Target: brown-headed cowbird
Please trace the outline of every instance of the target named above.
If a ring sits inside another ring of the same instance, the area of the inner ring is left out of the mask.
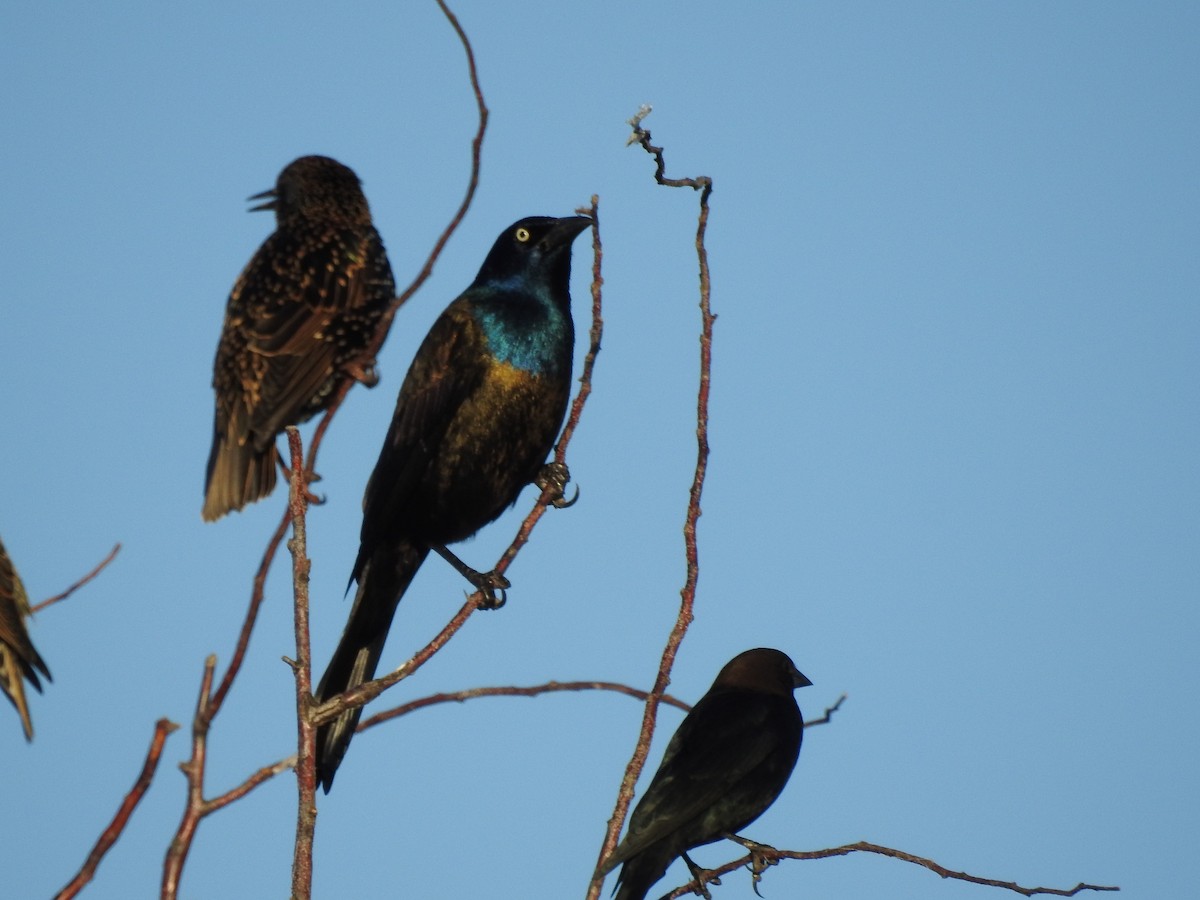
[[[710,688],[683,720],[668,745],[658,771],[631,816],[626,836],[598,870],[604,875],[621,864],[616,900],[642,900],[675,859],[693,848],[735,834],[759,817],[781,793],[797,761],[804,724],[793,694],[795,688],[811,685],[786,654],[774,649],[760,648],[744,651],[724,666]]]
[[[27,679],[40,693],[41,687],[37,670],[50,681],[51,675],[31,641],[23,619],[30,613],[26,591],[2,543],[0,543],[0,686],[18,711],[27,740],[33,740],[33,729],[24,689],[23,679]]]
[[[276,483],[276,437],[286,426],[300,424],[328,407],[339,384],[349,378],[374,384],[373,360],[363,355],[395,293],[392,271],[357,176],[351,169],[325,156],[304,156],[292,162],[279,174],[275,188],[249,199],[271,198],[254,210],[274,210],[277,226],[239,276],[229,298],[214,367],[216,402],[213,443],[207,467],[203,519],[210,522],[270,494]]]
[[[574,333],[569,287],[572,241],[593,222],[587,217],[537,217],[523,218],[499,234],[472,284],[443,311],[420,346],[399,393],[392,422],[365,492],[360,548],[350,579],[359,585],[345,630],[314,696],[322,703],[373,678],[397,605],[431,549],[452,557],[444,545],[467,539],[514,503],[523,487],[544,477],[543,468],[564,419],[570,392]],[[317,776],[327,793],[362,712],[358,707],[319,727],[317,739]],[[470,574],[475,587],[484,588],[488,575]]]

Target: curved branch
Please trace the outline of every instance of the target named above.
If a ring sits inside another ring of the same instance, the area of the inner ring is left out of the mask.
[[[111,823],[102,833],[78,873],[56,896],[55,900],[68,900],[75,897],[94,877],[99,864],[104,856],[121,835],[136,807],[148,789],[156,772],[167,737],[180,727],[176,724],[162,717],[156,724],[154,734],[141,771],[132,788],[125,797]],[[90,575],[78,584],[83,583],[95,575],[116,554],[119,544],[112,554]]]
[[[699,385],[697,395],[697,458],[683,527],[687,576],[681,593],[679,613],[665,645],[653,689],[648,697],[638,738],[620,786],[617,799],[597,861],[597,867],[614,849],[634,792],[635,785],[646,760],[655,726],[658,705],[670,681],[670,674],[679,648],[694,617],[693,611],[699,571],[697,526],[709,452],[708,437],[708,408],[711,374],[713,324],[715,320],[710,304],[711,286],[707,252],[704,241],[709,213],[708,199],[712,191],[712,179],[706,176],[677,180],[665,178],[662,149],[651,145],[649,132],[641,128],[641,121],[649,112],[649,107],[643,107],[630,123],[634,130],[634,139],[656,158],[655,178],[658,184],[672,187],[683,186],[701,190],[695,245],[699,264],[699,302],[701,317]],[[587,894],[588,900],[598,898],[603,878],[594,873]]]
[[[461,703],[475,698],[505,696],[528,697],[557,692],[576,692],[592,690],[621,693],[643,701],[649,696],[648,692],[619,683],[604,681],[582,681],[560,682],[551,680],[542,684],[526,687],[510,686],[482,687],[435,694],[413,700],[394,708],[380,712],[364,720],[357,728],[358,732],[428,707],[445,703]],[[661,700],[686,712],[691,709],[689,705],[670,695],[663,695]]]
[[[53,596],[31,607],[29,613],[34,614],[54,604],[66,599],[79,589],[99,575],[101,571],[109,565],[118,554],[122,545],[118,542],[104,559],[87,574],[60,593]]]
[[[1100,886],[1081,882],[1073,888],[1063,889],[1040,887],[1024,887],[1014,882],[987,878],[949,869],[930,859],[865,841],[816,851],[797,851],[777,850],[760,844],[756,851],[711,870],[705,870],[704,877],[707,882],[744,866],[755,866],[758,872],[784,859],[805,860],[823,859],[863,852],[875,853],[924,867],[942,877],[987,886],[1001,888],[1029,897],[1036,895],[1073,896],[1084,891],[1113,892],[1121,890],[1116,886]],[[662,899],[677,898],[697,892],[700,886],[694,880],[671,891]]]

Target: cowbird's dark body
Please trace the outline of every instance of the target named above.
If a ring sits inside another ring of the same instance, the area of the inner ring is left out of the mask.
[[[270,494],[276,483],[276,437],[287,426],[301,423],[327,408],[342,379],[373,380],[373,360],[363,356],[395,292],[393,276],[381,238],[373,226],[369,208],[355,172],[328,157],[305,156],[284,167],[274,189],[250,199],[273,198],[254,209],[273,209],[278,224],[238,278],[229,298],[214,367],[216,402],[213,442],[207,468],[203,518],[209,522]]]
[[[27,740],[33,740],[33,728],[24,690],[23,680],[27,679],[40,693],[41,687],[37,671],[50,680],[50,672],[32,644],[23,619],[30,613],[26,591],[4,547],[0,543],[0,686],[18,711]]]
[[[365,493],[360,549],[350,578],[359,584],[345,631],[315,695],[320,703],[373,678],[397,604],[431,548],[463,540],[500,515],[541,471],[561,426],[569,397],[574,336],[569,293],[571,241],[590,224],[590,219],[532,217],[517,222],[498,237],[472,285],[441,314],[420,347],[401,388],[391,425]],[[327,792],[362,711],[358,708],[321,727],[318,736],[318,777]]]
[[[802,741],[803,721],[792,691],[811,683],[782,651],[760,648],[744,652],[725,665],[709,690],[686,716],[669,743],[657,773],[632,814],[626,836],[600,869],[604,875],[622,863],[616,900],[640,900],[665,873],[671,863],[686,851],[740,831],[760,816],[781,793],[795,765]]]

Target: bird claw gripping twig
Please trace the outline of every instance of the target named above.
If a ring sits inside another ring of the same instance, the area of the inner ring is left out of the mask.
[[[477,580],[470,579],[476,588],[476,593],[481,596],[477,603],[481,609],[498,609],[506,604],[506,589],[511,586],[510,581],[502,575],[493,571],[485,573],[477,573]]]
[[[682,857],[691,875],[697,886],[693,893],[708,900],[712,900],[711,895],[707,888],[708,884],[721,885],[720,877],[713,875],[707,870],[695,863],[685,851]]]
[[[565,464],[557,462],[550,462],[543,466],[534,480],[534,484],[543,492],[550,491],[549,504],[557,509],[568,508],[576,503],[579,497],[579,487],[575,485],[575,495],[569,500],[565,500],[565,487],[570,481],[569,469]]]
[[[748,867],[752,875],[752,883],[755,894],[760,897],[762,896],[758,889],[763,874],[770,866],[778,865],[779,859],[773,855],[777,852],[774,847],[735,835],[731,834],[727,838],[740,844],[748,850],[751,856],[751,861]]]

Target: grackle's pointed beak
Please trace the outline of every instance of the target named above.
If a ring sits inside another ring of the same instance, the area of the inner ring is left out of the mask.
[[[569,245],[581,233],[592,225],[592,218],[584,216],[573,216],[559,219],[557,223],[546,236],[545,240],[548,245]]]

